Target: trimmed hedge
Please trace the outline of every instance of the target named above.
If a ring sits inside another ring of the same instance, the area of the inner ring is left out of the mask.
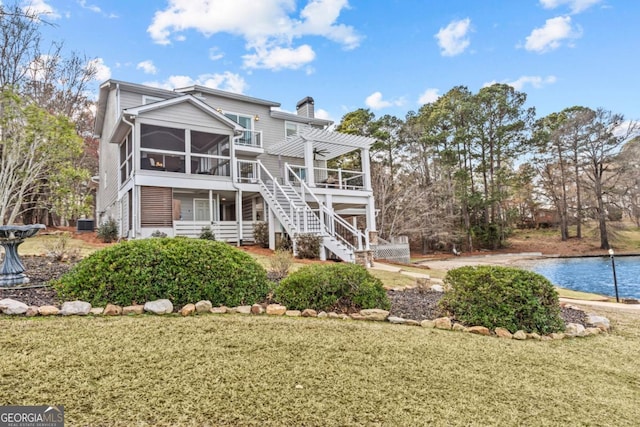
[[[512,333],[521,330],[546,334],[564,330],[564,323],[560,316],[558,295],[552,284],[544,277],[536,273],[509,267],[486,266],[472,267],[467,266],[451,270],[446,274],[445,283],[451,287],[450,291],[446,292],[440,302],[440,307],[450,313],[458,320],[468,325],[477,325],[489,328],[504,327]]]
[[[360,309],[373,308],[390,309],[390,304],[381,281],[369,273],[363,266],[345,263],[343,264],[318,264],[305,266],[282,280],[276,290],[275,295],[275,300],[291,309],[301,309],[311,308],[317,310],[331,311],[336,308],[349,308]]]
[[[127,305],[165,298],[179,306],[202,300],[209,300],[215,305],[235,306],[255,303],[265,299],[269,291],[265,269],[249,255],[225,243],[200,239],[176,238],[154,238],[126,241],[98,251],[81,261],[69,272],[53,283],[62,298],[88,301],[93,305],[104,305],[108,303]]]

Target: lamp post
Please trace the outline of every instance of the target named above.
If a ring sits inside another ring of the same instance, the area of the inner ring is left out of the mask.
[[[619,298],[617,282],[616,271],[615,266],[614,251],[613,249],[609,249],[609,254],[611,259],[613,275],[615,292],[616,298],[616,302],[620,303],[619,302]]]

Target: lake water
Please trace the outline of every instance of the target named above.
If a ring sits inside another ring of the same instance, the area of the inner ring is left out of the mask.
[[[531,266],[532,270],[546,277],[555,285],[569,289],[611,296],[615,296],[611,259],[607,257],[601,257],[552,259],[538,261]],[[635,298],[640,299],[640,256],[622,257],[615,257],[615,262],[619,296],[623,298]]]

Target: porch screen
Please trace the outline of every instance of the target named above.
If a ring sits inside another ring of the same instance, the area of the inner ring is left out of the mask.
[[[141,189],[141,227],[173,227],[172,202],[172,188],[142,186]]]

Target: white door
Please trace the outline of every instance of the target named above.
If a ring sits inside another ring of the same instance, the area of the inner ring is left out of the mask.
[[[194,199],[194,221],[210,221],[210,205],[208,199]],[[213,202],[215,203],[215,199]]]

